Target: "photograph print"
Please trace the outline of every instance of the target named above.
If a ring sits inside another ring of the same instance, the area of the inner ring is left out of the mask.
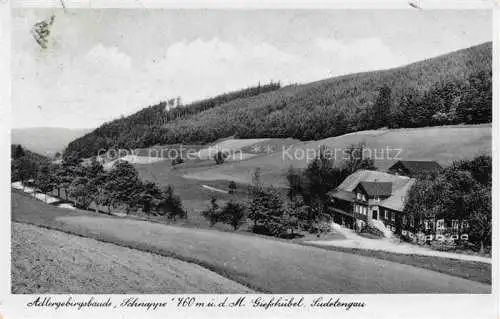
[[[11,89],[11,294],[426,294],[490,294],[492,287],[492,10],[433,10],[410,5],[405,9],[356,10],[336,9],[232,9],[72,8],[63,4],[55,8],[12,8]]]

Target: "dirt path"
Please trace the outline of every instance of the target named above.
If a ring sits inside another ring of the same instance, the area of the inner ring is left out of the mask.
[[[492,263],[491,258],[480,256],[461,254],[449,252],[444,252],[432,250],[427,248],[403,242],[397,242],[392,239],[387,238],[375,239],[366,238],[355,234],[352,230],[339,226],[334,229],[345,236],[345,240],[310,241],[310,243],[317,245],[332,246],[340,247],[372,250],[379,251],[384,251],[402,254],[415,255],[430,256],[446,258],[487,263]]]
[[[98,293],[115,294],[149,293],[154,294],[181,293],[239,293],[252,292],[247,288],[197,265],[180,261],[175,259],[152,254],[90,239],[71,235],[57,231],[19,223],[12,223],[12,293],[49,293],[53,294],[64,293],[94,294]]]

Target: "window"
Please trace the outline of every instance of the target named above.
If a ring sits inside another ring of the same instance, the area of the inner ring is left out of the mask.
[[[414,218],[412,215],[410,218],[410,226],[413,227],[414,227]]]
[[[363,193],[362,197],[363,201],[366,201],[366,197]]]
[[[356,198],[360,200],[361,200],[362,196],[361,198],[361,193],[356,193]]]
[[[402,224],[405,225],[407,224],[407,218],[405,214],[402,218]]]
[[[469,225],[468,220],[463,220],[462,223],[462,230],[468,229],[469,227]]]
[[[395,215],[396,215],[394,211],[392,211],[391,214],[391,220],[394,221],[395,221]]]
[[[437,220],[436,227],[439,230],[443,230],[445,229],[444,220],[445,219],[439,219],[441,220]]]
[[[432,220],[425,219],[427,220],[424,220],[425,229],[428,230],[432,230],[434,227],[434,221]]]
[[[384,211],[384,217],[387,221],[389,219],[388,212],[388,211],[386,208]]]

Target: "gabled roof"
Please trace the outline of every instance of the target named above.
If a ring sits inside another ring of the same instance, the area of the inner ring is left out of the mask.
[[[438,162],[434,161],[416,161],[400,160],[390,167],[389,170],[393,169],[396,166],[400,165],[402,166],[412,174],[428,173],[441,170],[442,168]]]
[[[370,197],[383,196],[391,196],[392,192],[392,183],[390,182],[374,182],[362,181],[358,184],[365,190],[366,194]]]
[[[335,198],[347,201],[353,201],[355,198],[354,193],[347,191],[342,190],[338,190],[331,193],[331,195]]]
[[[340,185],[339,185],[335,191],[330,192],[331,196],[336,197],[340,194],[345,199],[349,198],[346,193],[352,193],[353,191],[360,182],[370,182],[385,183],[383,182],[391,183],[392,187],[392,195],[376,204],[396,211],[403,211],[405,198],[410,188],[414,183],[415,179],[404,176],[400,176],[378,171],[363,170],[359,170],[348,176]]]

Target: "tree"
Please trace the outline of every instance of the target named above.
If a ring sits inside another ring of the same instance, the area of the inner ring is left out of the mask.
[[[88,209],[94,198],[97,191],[88,178],[84,177],[77,177],[71,184],[69,188],[70,197],[74,200],[78,207],[80,207],[83,209]]]
[[[271,235],[278,236],[283,230],[284,226],[282,222],[282,218],[284,213],[284,206],[282,196],[276,188],[272,187],[254,187],[251,192],[251,197],[248,206],[248,212],[249,210],[248,218],[254,221],[254,232],[263,232]]]
[[[234,181],[230,181],[228,186],[229,190],[229,194],[233,194],[237,188],[237,186],[235,182]]]
[[[465,160],[455,161],[452,165],[452,169],[459,170],[463,170],[470,171],[474,179],[484,186],[491,186],[492,182],[492,157],[488,155],[480,155],[471,160]]]
[[[486,245],[491,245],[491,184],[487,176],[491,176],[491,166],[487,157],[480,156],[472,160],[457,161],[435,176],[420,176],[407,194],[403,213],[418,221],[431,218],[455,219],[460,222],[465,220],[469,221],[470,229],[470,235],[469,240],[479,246],[482,251]],[[421,230],[421,224],[414,229]]]
[[[351,145],[347,147],[344,151],[344,159],[345,161],[342,168],[344,177],[346,177],[351,174],[361,169],[370,170],[376,170],[372,156],[367,156],[366,153],[369,153],[369,150],[364,143],[360,143],[357,145]]]
[[[141,189],[141,182],[139,179],[138,174],[134,167],[129,163],[125,161],[117,161],[109,173],[105,187],[106,190],[109,195],[109,204],[114,207],[117,204],[125,204],[127,212],[132,208],[136,206]]]
[[[392,106],[391,88],[385,84],[384,86],[380,88],[378,92],[378,96],[372,108],[373,124],[373,128],[379,128],[387,125],[389,117],[389,110],[391,110]]]
[[[162,198],[162,192],[156,184],[151,182],[146,182],[142,185],[142,189],[139,195],[138,204],[142,206],[142,210],[147,214],[151,214],[153,210],[155,205],[157,205]]]
[[[304,200],[310,208],[307,221],[311,224],[321,216],[327,213],[330,200],[328,193],[340,184],[343,180],[342,171],[334,166],[334,159],[327,148],[322,146],[319,151],[318,156],[310,162],[304,172],[304,177],[301,186],[303,190],[302,195],[303,193]]]
[[[214,159],[217,165],[219,165],[224,163],[228,156],[228,154],[219,150],[214,156]]]
[[[41,192],[45,194],[45,201],[47,201],[47,193],[51,192],[55,187],[56,185],[56,181],[54,177],[53,167],[47,164],[42,166],[41,166],[35,178],[35,183],[36,187],[40,189]]]
[[[169,185],[163,190],[160,202],[159,202],[158,206],[163,215],[166,215],[168,219],[172,219],[176,222],[177,217],[183,219],[187,218],[187,212],[183,209],[182,202],[179,196],[175,195],[172,187]]]
[[[483,186],[477,191],[470,194],[467,199],[466,209],[469,211],[471,240],[480,242],[480,252],[484,254],[485,246],[491,246],[492,224],[491,188],[485,187]]]
[[[95,204],[95,211],[98,212],[100,207],[104,206],[108,207],[108,213],[111,213],[110,204],[112,200],[111,196],[106,187],[109,180],[109,174],[103,170],[101,164],[100,168],[95,167],[94,169],[89,170],[88,177],[90,180],[91,186],[95,191],[93,200]]]
[[[301,173],[297,170],[290,166],[290,167],[287,172],[286,179],[287,177],[288,187],[289,185],[287,194],[290,200],[292,200],[298,195],[303,193],[302,182],[303,184]]]
[[[180,164],[184,163],[184,160],[181,155],[179,155],[177,156],[171,160],[171,165],[174,166],[178,164]]]
[[[79,155],[76,151],[71,151],[73,152],[65,152],[63,156],[63,160],[62,164],[65,166],[75,167],[80,165],[82,160],[81,159]]]
[[[69,188],[71,184],[71,183],[76,177],[72,168],[73,167],[62,165],[58,165],[55,170],[54,174],[56,183],[56,185],[58,192],[58,197],[62,197],[60,195],[60,188],[64,189],[65,199],[69,201]]]
[[[232,226],[235,231],[244,223],[245,211],[246,209],[244,205],[230,201],[225,206],[222,210],[221,214],[222,216],[222,220],[226,223]]]
[[[14,150],[12,156],[13,159],[15,160],[20,158],[24,156],[25,156],[25,154],[24,150],[21,145],[15,145]]]
[[[463,122],[470,124],[477,123],[487,123],[492,121],[492,73],[481,71],[476,73],[471,74],[468,79],[468,86],[463,90],[464,92],[460,105],[458,106],[457,113],[458,118]]]
[[[201,214],[209,221],[210,225],[210,227],[213,227],[216,223],[221,221],[221,213],[220,208],[217,202],[217,198],[216,197],[212,197],[208,209],[202,212]]]
[[[86,166],[83,172],[87,178],[91,179],[95,179],[99,177],[104,171],[103,165],[99,162],[97,161],[96,157],[92,157],[90,165]]]
[[[24,189],[27,180],[34,179],[37,175],[38,168],[38,164],[27,156],[23,156],[11,162],[11,169],[12,175],[11,177],[12,181],[21,181]]]

